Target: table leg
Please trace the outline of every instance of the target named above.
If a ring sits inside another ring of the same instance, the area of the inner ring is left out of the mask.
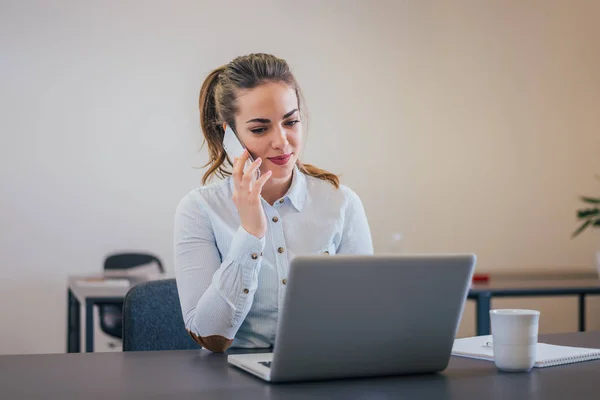
[[[580,293],[579,296],[579,330],[580,332],[584,332],[586,323],[585,318],[585,293]]]
[[[70,289],[68,289],[68,299],[67,310],[68,314],[67,319],[67,353],[76,353],[80,352],[81,327],[80,323],[81,305],[79,301]]]
[[[486,292],[477,294],[476,303],[476,328],[478,336],[483,335],[490,335],[490,318],[489,313],[491,305],[491,294]]]
[[[86,323],[86,352],[94,352],[94,327],[93,320],[94,322],[93,314],[93,310],[94,302],[86,298],[86,317],[85,315]]]

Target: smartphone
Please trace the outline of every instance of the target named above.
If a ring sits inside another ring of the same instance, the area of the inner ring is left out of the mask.
[[[239,138],[232,128],[226,125],[225,130],[223,141],[223,146],[226,153],[229,157],[233,163],[234,158],[238,158],[241,157],[243,152],[246,148],[243,143]],[[244,170],[245,171],[254,161],[253,157],[249,153]],[[255,179],[258,179],[260,176],[260,172],[257,168]]]

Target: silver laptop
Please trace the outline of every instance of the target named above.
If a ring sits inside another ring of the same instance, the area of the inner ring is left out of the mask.
[[[228,362],[267,381],[274,382],[395,375],[440,372],[448,366],[452,347],[463,311],[477,257],[472,254],[439,254],[433,255],[358,256],[313,256],[297,257],[291,262],[283,308],[280,317],[273,352],[228,355]]]

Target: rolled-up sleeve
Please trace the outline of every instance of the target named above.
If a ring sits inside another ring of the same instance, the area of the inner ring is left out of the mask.
[[[217,335],[233,339],[251,307],[255,293],[258,287],[258,277],[261,265],[265,239],[259,239],[245,231],[240,225],[234,236],[228,253],[223,260],[217,246],[210,220],[197,193],[191,192],[182,199],[176,208],[174,227],[174,251],[175,273],[184,322],[187,329],[202,337],[206,336]]]

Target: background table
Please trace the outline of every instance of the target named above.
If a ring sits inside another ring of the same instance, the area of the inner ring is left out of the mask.
[[[467,297],[476,301],[476,329],[477,335],[485,335],[490,334],[490,322],[489,311],[491,307],[491,301],[492,297],[521,297],[544,296],[565,296],[576,295],[579,299],[578,313],[579,323],[579,331],[585,331],[585,299],[586,295],[596,295],[600,294],[600,280],[596,278],[591,278],[587,279],[552,279],[524,280],[503,279],[497,280],[493,279],[486,283],[481,283],[473,284]]]
[[[118,276],[114,274],[106,275],[80,276],[69,276],[67,286],[67,353],[77,353],[81,351],[81,306],[85,305],[85,320],[86,352],[93,352],[94,348],[94,306],[98,304],[122,304],[125,296],[131,287],[139,283],[156,279],[164,279],[170,277],[169,275],[157,273],[156,274],[132,275],[126,275]],[[80,283],[88,279],[127,279],[129,282],[129,286],[113,285],[109,283],[105,284],[100,283],[92,285]]]
[[[468,299],[476,301],[476,335],[490,335],[490,322],[489,311],[491,307],[492,297],[568,296],[575,295],[579,300],[578,307],[579,331],[585,331],[585,301],[586,295],[600,295],[600,281],[595,273],[593,278],[584,278],[574,279],[558,275],[551,279],[552,275],[513,276],[493,278],[487,283],[474,283],[468,293]],[[165,274],[147,274],[143,276],[126,276],[131,282],[129,287],[105,285],[96,287],[78,285],[79,281],[90,276],[69,276],[68,284],[67,352],[80,352],[81,326],[80,322],[81,314],[80,309],[82,304],[85,305],[86,314],[86,352],[93,352],[94,346],[93,330],[94,324],[93,313],[94,305],[101,303],[121,304],[130,287],[140,282],[155,279],[165,279],[173,276]],[[591,276],[588,274],[580,276]]]
[[[452,356],[449,367],[442,373],[421,375],[299,383],[270,384],[227,364],[225,355],[211,353],[205,349],[185,351],[63,354],[42,355],[0,356],[0,399],[46,399],[50,398],[73,399],[226,399],[237,398],[246,400],[259,399],[297,399],[301,398],[346,399],[374,398],[379,399],[418,398],[435,399],[562,399],[598,399],[600,391],[600,360],[534,370],[529,373],[504,373],[497,371],[493,362]],[[600,348],[600,332],[541,335],[539,340],[549,343]]]

